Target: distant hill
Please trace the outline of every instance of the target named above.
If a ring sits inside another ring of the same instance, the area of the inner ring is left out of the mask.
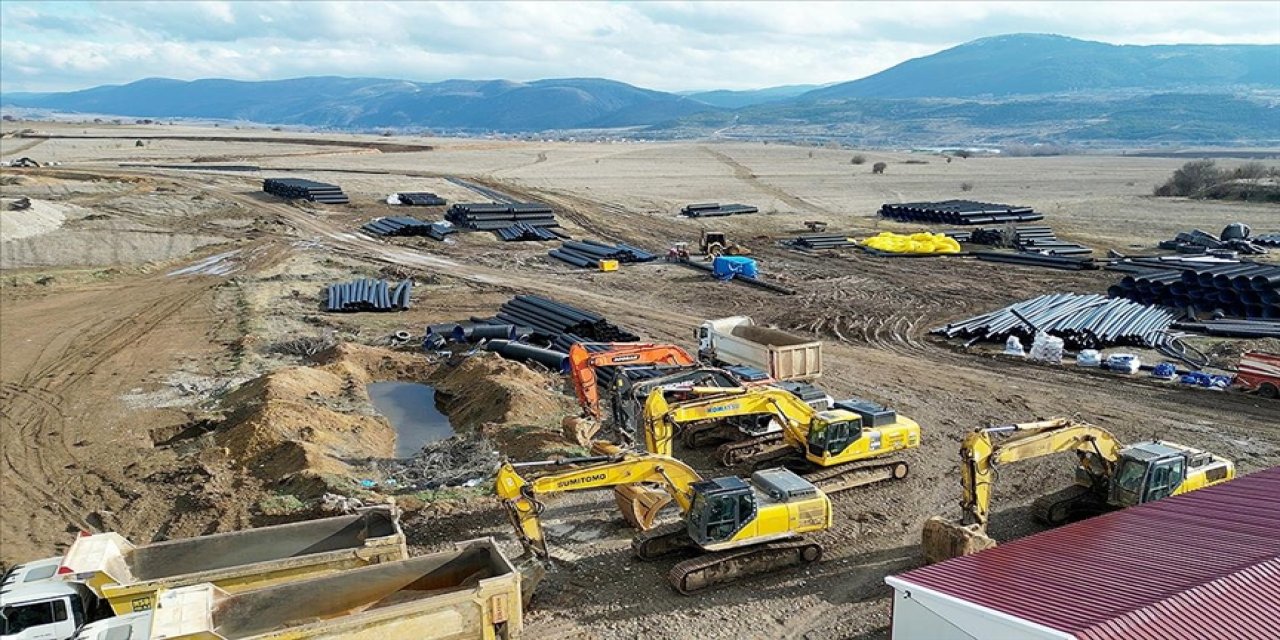
[[[787,85],[754,90],[719,90],[696,92],[684,92],[679,94],[714,106],[731,109],[788,99],[819,88],[819,85]]]
[[[147,79],[120,86],[105,86],[65,93],[6,94],[1,101],[6,105],[34,107],[64,111],[158,118],[181,117],[244,120],[265,123],[345,128],[411,126],[481,130],[516,131],[640,126],[681,117],[716,108],[693,99],[603,79],[553,79],[530,82],[450,80],[433,84],[370,78],[308,77],[288,80],[253,82],[216,79],[189,81]]]
[[[1111,91],[1126,89],[1202,92],[1206,90],[1246,86],[1280,89],[1280,45],[1114,45],[1053,35],[1015,34],[980,39],[920,58],[910,60],[871,76],[818,89],[799,96],[801,100],[865,98],[957,98]]]

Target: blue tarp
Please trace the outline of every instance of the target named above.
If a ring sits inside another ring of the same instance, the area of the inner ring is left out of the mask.
[[[715,278],[721,280],[729,280],[736,276],[757,277],[758,273],[756,261],[750,258],[733,256],[719,256],[714,259],[712,266],[712,273]]]

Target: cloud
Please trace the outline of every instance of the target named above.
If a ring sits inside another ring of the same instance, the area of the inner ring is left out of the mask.
[[[980,37],[1016,32],[1054,33],[1115,43],[1280,43],[1280,2],[1209,3],[1089,2],[1053,3],[995,2],[738,3],[646,2],[395,3],[381,2],[7,2],[0,4],[0,91],[64,90],[131,81],[145,77],[273,79],[310,75],[373,76],[428,81],[456,78],[502,78],[516,80],[576,76],[607,77],[654,89],[752,88],[785,84],[838,82],[868,75],[897,63]]]

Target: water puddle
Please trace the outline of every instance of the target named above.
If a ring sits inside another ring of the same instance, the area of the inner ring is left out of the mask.
[[[436,406],[434,388],[425,384],[400,382],[376,382],[368,385],[367,390],[374,407],[397,431],[395,454],[396,458],[408,458],[419,452],[424,445],[451,437],[455,433],[448,419]]]

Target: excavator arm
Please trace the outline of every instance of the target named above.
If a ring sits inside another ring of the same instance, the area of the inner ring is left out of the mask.
[[[561,460],[518,463],[504,462],[498,472],[495,490],[498,497],[503,503],[523,544],[540,558],[548,557],[540,517],[544,507],[539,498],[545,494],[606,488],[635,488],[639,485],[657,485],[686,514],[692,502],[691,484],[702,480],[698,473],[682,462],[671,457],[643,454],[620,454]],[[650,525],[657,513],[668,501],[642,503],[651,493],[640,488],[632,505],[623,505],[626,493],[618,491],[619,503],[625,517],[635,525],[637,520]],[[520,475],[518,468],[566,464],[586,464],[584,466],[527,480]]]
[[[1110,477],[1122,446],[1112,433],[1099,427],[1062,418],[1038,422],[1013,424],[977,429],[967,437],[961,447],[962,517],[958,524],[939,517],[930,518],[924,525],[923,544],[927,563],[975,552],[996,545],[985,533],[990,513],[990,498],[998,470],[1003,465],[1067,451],[1076,452],[1080,466],[1096,476]],[[997,442],[998,436],[1009,436]]]
[[[670,405],[661,392],[651,393],[646,402],[643,420],[647,450],[658,455],[671,455],[676,427],[688,423],[750,415],[769,414],[774,416],[782,425],[787,438],[792,444],[803,445],[807,436],[807,431],[816,413],[815,409],[789,392],[775,387],[755,387],[735,389],[713,388],[692,389],[694,393],[705,393],[715,396]]]
[[[658,365],[683,366],[694,366],[697,360],[677,345],[638,343],[576,343],[570,347],[569,356],[571,373],[577,397],[585,415],[597,420],[601,418],[597,377],[595,369],[602,366]]]

